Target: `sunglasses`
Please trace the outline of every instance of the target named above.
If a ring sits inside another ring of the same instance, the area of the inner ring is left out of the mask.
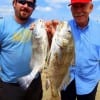
[[[35,8],[35,3],[33,2],[28,1],[24,0],[17,0],[17,2],[23,5],[27,3],[28,7]]]

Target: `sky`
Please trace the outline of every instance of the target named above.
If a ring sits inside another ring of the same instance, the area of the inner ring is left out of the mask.
[[[36,7],[35,11],[33,12],[32,17],[45,19],[46,20],[58,19],[59,20],[68,20],[72,18],[71,12],[70,11],[70,7],[68,6],[69,2],[69,0],[37,0]],[[0,17],[11,15],[13,14],[12,0],[0,0],[1,1],[3,2],[0,2]],[[100,0],[93,0],[94,8],[94,9],[90,16],[92,17],[90,18],[94,18],[93,19],[98,21],[99,20],[100,22]]]

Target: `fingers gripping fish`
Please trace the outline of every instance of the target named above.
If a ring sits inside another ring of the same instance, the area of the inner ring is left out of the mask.
[[[70,77],[67,75],[65,74],[68,74],[68,69],[72,62],[74,55],[74,46],[73,39],[71,34],[71,30],[67,22],[63,21],[64,22],[60,22],[57,27],[56,31],[52,40],[52,42],[48,57],[46,62],[44,66],[45,66],[43,71],[42,72],[42,76],[43,92],[43,96],[42,100],[61,100],[60,98],[60,94],[59,92],[61,88],[66,81],[66,84],[68,84]]]
[[[45,25],[43,20],[41,19],[37,21],[34,28],[33,32],[33,36],[32,40],[33,44],[33,51],[32,58],[30,64],[33,69],[33,74],[38,72],[38,71],[42,69],[45,62],[46,58],[49,48],[48,37],[45,29]]]
[[[44,65],[48,50],[49,46],[47,33],[46,33],[44,21],[41,19],[37,20],[34,24],[34,28],[32,32],[32,56],[31,60],[30,65],[32,69],[32,72],[29,74],[25,76],[20,78],[19,81],[19,82],[21,85],[21,86],[25,88],[25,89],[28,88],[28,87],[31,83],[32,81],[35,77],[38,72],[42,70],[43,65]]]

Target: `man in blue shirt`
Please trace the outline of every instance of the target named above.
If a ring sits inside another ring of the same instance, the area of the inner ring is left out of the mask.
[[[32,49],[31,32],[29,29],[31,23],[34,22],[35,19],[34,19],[30,17],[35,8],[36,2],[36,0],[13,0],[14,16],[10,16],[2,19],[0,19],[0,100],[40,100],[42,95],[42,91],[41,78],[39,74],[38,77],[33,80],[31,85],[27,91],[22,88],[18,83],[18,79],[23,76],[29,74],[31,71],[30,65],[30,61],[32,53]],[[24,96],[25,94],[25,98]]]
[[[94,21],[90,19],[89,15],[93,9],[93,7],[92,0],[71,0],[71,2],[69,5],[71,8],[72,15],[74,19],[70,21],[69,20],[70,27],[71,25],[72,34],[74,39],[75,47],[75,64],[70,67],[71,83],[67,86],[69,87],[64,88],[61,92],[61,96],[62,100],[76,100],[77,97],[77,100],[95,100],[95,97],[99,80],[100,80],[100,25],[99,23]]]

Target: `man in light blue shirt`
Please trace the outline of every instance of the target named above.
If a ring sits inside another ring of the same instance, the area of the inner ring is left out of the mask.
[[[31,39],[32,35],[30,30],[30,26],[35,20],[35,19],[30,17],[36,6],[36,0],[13,0],[14,16],[10,16],[2,19],[0,19],[0,100],[40,100],[42,96],[42,87],[40,74],[32,81],[31,85],[28,90],[25,90],[19,85],[18,80],[21,77],[30,73],[32,69],[30,67],[30,61],[32,54],[32,41]]]
[[[74,39],[75,47],[75,63],[74,65],[70,67],[70,73],[72,80],[71,82],[66,89],[62,90],[61,93],[62,100],[76,100],[77,97],[77,100],[95,100],[95,97],[99,80],[100,80],[100,25],[99,23],[94,21],[89,18],[89,15],[93,9],[93,7],[92,0],[71,0],[71,5],[70,3],[72,15],[74,19],[70,21],[69,20],[70,27],[71,25],[72,34]]]

